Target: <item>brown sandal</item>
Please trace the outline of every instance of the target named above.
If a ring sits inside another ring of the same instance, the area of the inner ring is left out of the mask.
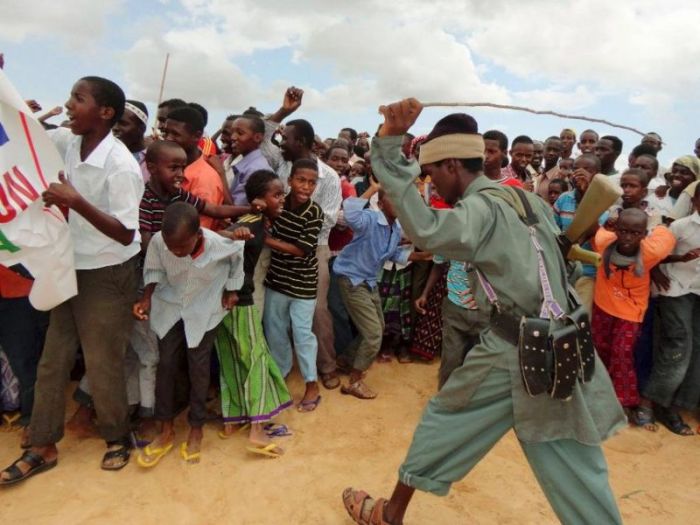
[[[345,508],[352,519],[359,525],[392,525],[384,519],[384,509],[387,503],[387,499],[381,498],[374,500],[364,491],[348,488],[343,491],[343,500]],[[364,508],[372,503],[371,509]],[[369,514],[364,511],[368,510]]]
[[[321,374],[321,381],[324,387],[329,390],[335,389],[340,386],[340,380],[336,372],[331,372],[326,374]]]
[[[341,387],[341,393],[347,395],[351,395],[358,398],[367,400],[376,398],[377,394],[373,391],[361,380],[358,381]]]

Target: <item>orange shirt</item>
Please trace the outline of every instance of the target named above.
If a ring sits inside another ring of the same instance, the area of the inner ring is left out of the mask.
[[[210,204],[221,205],[224,200],[224,187],[221,178],[214,168],[208,163],[202,154],[196,161],[186,167],[184,173],[184,180],[182,188]],[[216,224],[216,219],[206,216],[200,215],[200,222],[202,227],[214,229]]]
[[[598,267],[595,284],[594,301],[597,306],[608,314],[628,321],[641,323],[647,308],[650,291],[650,270],[671,253],[675,245],[675,238],[668,228],[659,225],[640,243],[640,252],[643,269],[642,275],[638,277],[635,273],[635,264],[626,269],[618,269],[611,261],[610,266],[611,273],[609,278],[606,277],[604,262]],[[594,250],[602,256],[607,248],[618,239],[616,234],[600,227],[593,242]]]

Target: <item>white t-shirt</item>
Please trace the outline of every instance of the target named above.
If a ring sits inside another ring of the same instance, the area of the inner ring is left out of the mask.
[[[700,295],[700,258],[692,261],[666,264],[660,266],[670,280],[669,291],[659,291],[659,295],[675,297],[692,293]],[[670,230],[676,238],[676,245],[672,253],[676,255],[683,255],[689,251],[700,247],[700,215],[695,212],[691,215],[675,221],[670,225]]]
[[[109,133],[83,162],[80,157],[81,136],[73,135],[71,131],[65,128],[58,128],[49,135],[64,159],[66,178],[87,201],[101,211],[115,218],[126,228],[135,232],[132,242],[126,246],[100,232],[88,221],[75,211],[69,210],[68,221],[75,253],[75,266],[77,270],[95,269],[123,263],[139,253],[140,249],[139,216],[139,206],[144,190],[144,184],[139,165],[124,144]]]

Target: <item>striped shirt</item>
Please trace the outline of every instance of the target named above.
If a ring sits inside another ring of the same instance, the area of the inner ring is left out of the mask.
[[[265,281],[265,286],[285,295],[301,299],[315,299],[317,291],[318,271],[318,262],[316,256],[316,251],[319,233],[322,227],[324,214],[319,206],[311,200],[294,210],[290,209],[290,196],[286,197],[284,210],[280,217],[276,219],[270,234],[277,239],[295,245],[306,254],[302,258],[277,251],[272,249],[270,264]]]
[[[223,308],[221,299],[224,290],[231,291],[239,289],[243,283],[243,264],[244,242],[227,240],[208,229],[202,229],[203,237],[203,252],[194,258],[190,256],[178,257],[168,250],[160,232],[154,235],[148,246],[144,268],[144,284],[157,283],[152,299],[150,318],[151,327],[161,340],[177,322],[182,318],[188,348],[195,348],[201,341],[206,332],[216,327],[228,312]]]
[[[142,233],[149,233],[154,234],[160,231],[162,227],[163,216],[166,208],[171,204],[175,202],[185,202],[193,205],[200,214],[204,208],[205,202],[187,191],[180,189],[179,192],[165,199],[160,198],[151,187],[149,183],[146,183],[144,192],[139,207],[139,228]]]
[[[576,190],[563,193],[554,204],[554,220],[562,231],[566,230],[572,222],[579,204],[576,197]],[[588,264],[582,264],[583,276],[591,277],[595,278],[597,271],[595,266]],[[608,220],[608,212],[604,212],[599,219],[599,224],[602,226]],[[590,241],[587,241],[580,245],[583,249],[591,251],[593,249]]]

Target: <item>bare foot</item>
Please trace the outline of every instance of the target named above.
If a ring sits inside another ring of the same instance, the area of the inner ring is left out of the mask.
[[[270,445],[274,441],[269,437],[265,431],[263,423],[253,423],[249,435],[249,440],[251,444],[257,447],[264,447]],[[279,454],[284,454],[284,449],[275,443],[275,447],[274,451]]]
[[[79,405],[77,410],[66,424],[66,428],[75,434],[80,439],[99,437],[98,431],[93,419],[95,416],[94,410],[83,405]]]
[[[27,449],[31,447],[31,440],[29,428],[28,426],[24,426],[22,430],[21,438],[20,443],[20,447],[23,449]]]
[[[187,451],[190,456],[194,455],[199,453],[201,449],[201,444],[203,437],[203,432],[202,427],[191,427],[188,437],[187,444]]]

